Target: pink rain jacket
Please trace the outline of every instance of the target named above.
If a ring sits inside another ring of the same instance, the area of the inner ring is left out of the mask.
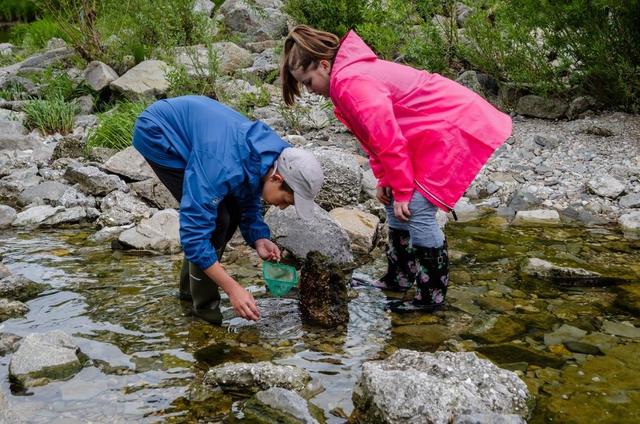
[[[459,84],[441,76],[379,59],[355,32],[351,31],[344,37],[333,63],[330,79],[330,96],[335,108],[335,114],[356,136],[369,156],[372,170],[380,186],[391,187],[395,201],[409,201],[416,189],[435,205],[447,211],[452,209],[491,155],[511,134],[512,124],[509,116],[499,111],[474,92]]]

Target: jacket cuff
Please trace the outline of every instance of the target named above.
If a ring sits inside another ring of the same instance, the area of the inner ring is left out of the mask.
[[[410,190],[394,191],[393,194],[393,199],[394,201],[403,202],[409,202],[411,199],[413,195],[414,190],[412,189]]]
[[[248,240],[244,240],[246,241],[248,245],[255,249],[255,242],[260,239],[270,239],[271,234],[269,230],[262,230],[258,231],[252,231],[250,234],[250,239]]]

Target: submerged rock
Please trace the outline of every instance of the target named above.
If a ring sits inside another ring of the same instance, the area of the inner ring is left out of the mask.
[[[347,289],[352,272],[346,272],[333,263],[325,256],[317,252],[310,252],[308,255],[301,271],[300,292],[300,311],[303,322],[330,328],[348,322],[349,318],[348,305],[349,298]]]
[[[29,309],[24,303],[17,301],[12,301],[4,298],[0,298],[0,322],[4,321],[8,319],[22,316],[27,313]]]
[[[210,369],[205,376],[204,383],[209,386],[220,387],[223,391],[227,391],[243,393],[252,393],[274,387],[278,387],[299,392],[303,390],[311,378],[307,371],[292,365],[278,365],[266,361],[255,363],[237,363],[223,364]]]
[[[6,399],[4,394],[0,391],[0,423],[4,423],[19,424],[25,422],[17,416],[13,411]]]
[[[243,411],[247,420],[257,424],[318,424],[324,421],[324,416],[322,412],[319,408],[315,407],[313,413],[310,409],[310,406],[305,399],[301,397],[297,392],[277,387],[258,392],[255,396],[246,402]]]
[[[16,335],[8,333],[0,333],[0,356],[3,356],[16,350],[17,348],[17,344],[21,338]]]
[[[593,271],[589,271],[582,268],[563,267],[554,264],[548,261],[537,258],[530,258],[522,265],[521,273],[524,279],[532,278],[544,281],[556,282],[562,284],[574,286],[602,286],[621,283],[622,279],[610,276],[605,276]]]
[[[48,333],[38,334],[30,334],[23,339],[18,349],[13,355],[9,364],[9,372],[10,378],[25,387],[32,387],[46,384],[52,380],[61,380],[69,378],[81,370],[82,365],[78,357],[79,349],[68,334],[56,330]]]
[[[0,297],[8,298],[13,300],[26,301],[37,296],[41,292],[45,290],[47,286],[43,284],[37,283],[27,278],[20,275],[15,275],[13,274],[0,279]]]
[[[372,361],[364,363],[362,375],[354,388],[353,401],[356,409],[351,418],[353,422],[376,424],[381,423],[449,423],[458,416],[474,413],[486,413],[515,414],[519,416],[527,416],[529,395],[527,387],[513,372],[498,368],[489,361],[477,357],[475,353],[465,352],[456,353],[450,352],[423,353],[401,349],[384,361]]]
[[[507,364],[516,362],[520,362],[537,365],[543,367],[559,368],[564,364],[565,360],[564,358],[545,352],[533,349],[525,345],[512,343],[501,343],[492,345],[478,346],[476,350],[489,358],[493,361],[500,364]]]

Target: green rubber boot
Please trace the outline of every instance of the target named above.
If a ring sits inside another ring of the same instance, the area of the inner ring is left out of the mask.
[[[222,315],[220,309],[220,295],[218,286],[198,267],[193,264],[189,263],[189,284],[193,305],[193,314],[212,324],[221,325],[222,321]]]
[[[188,301],[192,301],[192,298],[190,290],[189,267],[189,263],[185,256],[183,258],[179,280],[179,289],[177,294],[178,300]]]

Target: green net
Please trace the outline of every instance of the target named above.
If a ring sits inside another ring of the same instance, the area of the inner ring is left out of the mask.
[[[298,279],[298,275],[295,268],[291,266],[273,262],[263,261],[263,277],[270,293],[278,298],[288,293],[291,289],[297,285]]]

